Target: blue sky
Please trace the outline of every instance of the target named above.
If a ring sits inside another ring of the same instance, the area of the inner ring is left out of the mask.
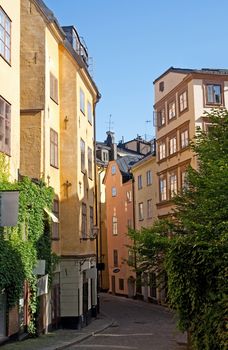
[[[171,66],[183,68],[228,68],[228,0],[222,0],[217,1],[211,0],[96,0],[44,0],[47,6],[53,11],[61,25],[74,25],[87,44],[89,56],[93,58],[93,77],[98,87],[102,97],[97,107],[97,140],[102,141],[106,138],[106,132],[109,127],[109,116],[112,115],[112,130],[116,135],[116,142],[124,136],[125,141],[134,138],[138,134],[148,139],[154,135],[153,122],[153,81],[167,69]]]

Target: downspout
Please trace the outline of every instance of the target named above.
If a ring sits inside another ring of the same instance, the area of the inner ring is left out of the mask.
[[[93,111],[94,121],[93,126],[94,130],[94,187],[94,193],[95,211],[95,226],[98,227],[98,197],[97,178],[97,171],[96,152],[96,105],[99,101],[101,97],[101,96],[98,92],[97,97],[97,98],[93,105]],[[99,298],[98,294],[99,290],[99,278],[98,269],[97,270],[97,310],[99,313]],[[96,241],[96,268],[98,268],[98,233],[98,231],[95,239]]]

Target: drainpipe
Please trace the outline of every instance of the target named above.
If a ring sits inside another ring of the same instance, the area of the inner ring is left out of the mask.
[[[98,198],[97,179],[97,171],[96,152],[96,105],[99,101],[101,97],[101,96],[98,92],[97,97],[97,98],[93,105],[93,110],[94,120],[93,124],[94,132],[94,193],[95,213],[95,226],[98,227]],[[99,295],[98,297],[99,288],[98,269],[97,272],[97,310],[99,313]],[[96,241],[96,269],[98,266],[98,231],[95,239]]]

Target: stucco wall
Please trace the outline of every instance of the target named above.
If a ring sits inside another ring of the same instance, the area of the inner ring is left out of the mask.
[[[3,9],[11,21],[11,61],[9,65],[0,55],[0,73],[1,79],[0,90],[0,94],[11,106],[11,154],[8,158],[10,165],[10,180],[14,180],[17,179],[20,159],[20,0],[15,0],[13,7],[10,1],[6,0],[0,0],[0,5]]]

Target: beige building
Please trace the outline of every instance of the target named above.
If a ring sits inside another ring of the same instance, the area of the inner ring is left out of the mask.
[[[194,137],[197,125],[206,131],[208,127],[208,119],[203,115],[205,111],[209,112],[213,108],[219,108],[228,107],[228,70],[216,69],[204,69],[198,70],[173,68],[172,66],[154,81],[155,95],[155,116],[157,147],[157,170],[158,174],[157,181],[158,194],[157,207],[158,217],[164,217],[171,213],[172,203],[172,198],[177,191],[181,189],[186,185],[185,176],[187,167],[190,163],[195,169],[197,166],[197,161],[195,156],[190,149],[189,144],[190,140]]]
[[[158,198],[156,182],[157,178],[157,168],[155,152],[153,152],[137,162],[136,164],[132,166],[131,171],[133,175],[134,181],[134,226],[136,230],[140,230],[144,228],[150,228],[153,224],[157,217],[157,206],[156,206]],[[155,273],[146,274],[144,273],[141,277],[141,286],[138,290],[138,294],[142,294],[144,301],[156,301],[159,297],[159,291],[156,287],[156,277]]]
[[[156,209],[157,198],[156,187],[152,185],[156,182],[156,158],[154,154],[150,154],[145,157],[132,166],[131,171],[133,175],[134,179],[134,191],[135,225],[135,229],[139,230],[143,227],[148,228],[152,225],[157,215],[157,207]]]
[[[0,77],[1,77],[0,92],[0,162],[4,157],[9,165],[10,181],[18,180],[18,172],[20,164],[20,77],[20,0],[14,0],[14,6],[7,0],[0,0]],[[0,291],[0,339],[6,336],[10,336],[18,331],[18,313],[16,307],[7,313],[6,296],[4,291]]]
[[[95,244],[97,216],[95,214],[95,204],[96,200],[94,156],[95,128],[95,108],[100,96],[96,86],[88,72],[88,54],[86,46],[81,42],[77,32],[73,26],[61,28],[53,13],[47,8],[42,0],[21,0],[21,160],[20,173],[34,178],[41,179],[54,188],[55,196],[52,218],[54,218],[52,233],[52,250],[62,258],[54,276],[52,289],[43,301],[43,320],[41,328],[47,330],[50,325],[57,326],[61,322],[63,326],[77,327],[87,324],[92,314],[96,313],[97,298],[96,291],[97,274],[96,269],[96,248]]]

